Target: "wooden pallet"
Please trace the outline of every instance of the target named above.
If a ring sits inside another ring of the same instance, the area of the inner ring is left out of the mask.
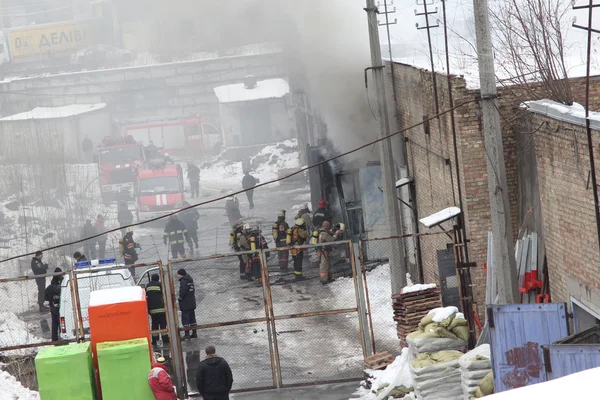
[[[421,291],[402,294],[397,294],[392,296],[393,300],[394,318],[397,324],[397,335],[404,346],[406,336],[414,331],[418,330],[418,325],[422,318],[426,316],[431,309],[437,308],[442,306],[441,301],[441,292],[438,287]]]
[[[376,370],[385,369],[389,365],[393,363],[394,359],[392,355],[387,352],[381,352],[365,358],[364,363],[365,369],[372,369]]]

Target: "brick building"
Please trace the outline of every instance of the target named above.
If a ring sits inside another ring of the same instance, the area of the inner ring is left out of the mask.
[[[462,193],[462,206],[465,220],[469,257],[477,266],[471,269],[475,298],[481,315],[484,309],[485,287],[484,264],[487,260],[488,232],[491,228],[486,155],[484,145],[480,106],[478,102],[473,102],[479,95],[478,88],[468,87],[464,77],[450,76],[454,105],[471,102],[455,110],[458,168]],[[544,238],[550,228],[550,235],[556,234],[543,218],[548,212],[553,213],[553,209],[546,206],[539,199],[550,199],[544,190],[551,190],[547,185],[538,185],[534,157],[540,150],[535,147],[531,133],[537,127],[531,114],[519,108],[520,103],[544,97],[538,87],[500,86],[498,90],[513,234],[515,238],[528,210],[532,208],[532,218],[527,228]],[[409,174],[414,180],[418,218],[424,217],[451,206],[460,206],[450,112],[439,118],[405,132],[405,141]],[[395,61],[392,65],[396,78],[396,115],[399,129],[410,127],[437,114],[436,110],[431,72]],[[447,251],[451,240],[447,237],[443,240],[421,240],[422,264],[426,281],[439,281],[438,261],[440,252]],[[546,243],[549,264],[554,270],[551,276],[551,288],[555,293],[554,300],[567,302],[564,278],[564,272],[558,267],[561,253],[554,245],[556,238]],[[447,75],[437,73],[438,110],[442,112],[450,108]],[[585,80],[571,79],[575,101],[583,102]],[[588,210],[590,226],[595,227],[593,204],[579,206]],[[591,100],[592,107],[600,105],[599,89],[594,89]],[[593,77],[592,87],[596,88],[600,82],[599,77]],[[544,246],[540,244],[540,258],[543,262]],[[451,228],[451,221],[442,225],[446,230]],[[595,245],[595,230],[590,234]],[[578,143],[583,146],[586,142],[580,138]],[[423,232],[429,231],[421,225],[419,229]]]

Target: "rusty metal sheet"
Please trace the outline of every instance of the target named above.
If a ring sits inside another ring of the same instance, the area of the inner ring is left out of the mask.
[[[522,304],[489,306],[490,324],[490,343],[492,354],[492,361],[496,391],[500,392],[541,382],[548,380],[545,366],[542,346],[548,345],[562,339],[568,335],[568,328],[565,303],[554,303],[550,304]]]

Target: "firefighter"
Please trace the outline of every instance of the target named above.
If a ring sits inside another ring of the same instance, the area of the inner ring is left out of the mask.
[[[151,277],[151,281],[146,287],[146,293],[148,312],[151,318],[151,326],[152,330],[159,330],[166,329],[167,322],[166,321],[166,313],[162,288],[158,274],[153,274]],[[152,345],[156,346],[159,338],[159,334],[152,334]],[[162,336],[163,344],[169,344],[169,339],[168,334],[164,333]]]
[[[251,175],[249,171],[245,171],[244,174],[245,174],[242,180],[242,186],[245,191],[249,203],[249,207],[251,210],[254,209],[254,204],[253,200],[254,194],[254,187],[259,183],[258,179]]]
[[[232,195],[226,198],[225,206],[230,225],[232,226],[238,221],[242,218],[239,207],[239,202],[236,196]]]
[[[192,198],[199,197],[199,189],[200,169],[194,164],[190,160],[187,163],[187,177],[189,181],[190,185],[191,194]]]
[[[288,229],[288,233],[286,239],[286,244],[289,246],[305,245],[308,237],[308,235],[306,228],[306,222],[302,217],[296,219],[293,227]],[[293,271],[295,278],[299,280],[303,278],[302,269],[304,249],[292,249],[291,252],[293,259]]]
[[[118,214],[117,218],[121,229],[122,236],[124,237],[127,232],[127,228],[123,228],[133,223],[133,214],[129,209],[127,203],[122,200],[118,205]]]
[[[198,224],[197,222],[200,216],[198,211],[194,208],[190,208],[181,212],[180,215],[181,220],[184,224],[187,230],[187,237],[186,237],[189,248],[193,253],[194,247],[194,243],[197,250],[199,248],[198,241]],[[186,201],[183,203],[184,207],[189,207],[190,203]]]
[[[181,314],[182,325],[187,328],[197,326],[195,311],[196,307],[195,288],[192,277],[187,273],[185,269],[181,269],[176,272],[180,283],[179,296],[178,298]],[[185,331],[183,339],[184,340],[192,338],[197,338],[197,331],[193,330],[190,336],[190,331]]]
[[[286,221],[286,210],[281,210],[278,215],[277,221],[273,224],[272,231],[273,237],[276,247],[286,247],[286,237],[289,225]],[[289,250],[280,250],[278,253],[279,265],[281,271],[287,271],[288,267],[289,255]]]
[[[319,200],[318,207],[317,211],[313,214],[313,218],[312,222],[315,229],[319,229],[322,225],[324,221],[332,222],[332,218],[331,214],[327,209],[327,203],[323,200]]]
[[[329,246],[322,247],[319,247],[317,252],[319,256],[320,268],[320,282],[324,285],[333,282],[330,260],[329,256],[331,250]],[[344,228],[342,224],[336,225],[335,229],[331,231],[331,225],[328,221],[324,221],[321,228],[319,230],[319,243],[327,243],[336,241],[343,234]]]
[[[172,258],[175,259],[179,257],[185,258],[185,253],[184,246],[185,240],[188,236],[187,230],[184,224],[178,219],[176,215],[171,215],[165,228],[163,237],[165,246],[168,239],[171,247]]]
[[[233,227],[230,233],[230,245],[233,251],[238,252],[243,251],[242,245],[247,246],[248,242],[246,237],[244,234],[244,227],[242,221],[237,221]],[[242,255],[241,254],[237,256],[239,260],[239,265],[240,279],[244,280],[248,280],[248,276],[246,274],[246,268],[247,258],[248,258],[246,254]]]
[[[304,203],[303,207],[298,212],[295,218],[296,219],[300,218],[303,219],[305,228],[308,232],[312,232],[313,231],[312,220],[312,215],[309,208],[308,203]]]
[[[59,314],[61,294],[61,284],[64,278],[61,274],[60,276],[54,276],[51,281],[51,283],[45,290],[45,299],[49,302],[51,315],[52,319],[51,326],[51,338],[52,342],[57,342],[59,339],[60,326],[59,319]],[[63,271],[59,268],[54,269],[54,273],[60,273]]]
[[[138,259],[138,255],[136,249],[142,248],[134,241],[133,236],[133,231],[128,231],[122,241],[122,246],[121,250],[124,258],[124,262],[126,266],[130,265],[134,265]],[[135,276],[135,268],[129,268],[132,276]]]
[[[269,249],[265,238],[261,233],[258,225],[255,225],[250,228],[246,234],[249,242],[249,250]],[[249,257],[246,268],[246,274],[252,276],[256,283],[262,283],[261,270],[261,262],[260,255],[257,251],[256,253],[250,254]]]

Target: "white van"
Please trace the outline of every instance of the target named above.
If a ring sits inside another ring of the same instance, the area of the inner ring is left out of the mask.
[[[81,312],[83,320],[83,326],[86,337],[89,337],[89,322],[88,309],[90,294],[92,291],[130,286],[134,286],[141,283],[142,279],[148,276],[149,271],[145,271],[136,283],[130,272],[123,264],[116,264],[114,259],[107,259],[105,260],[91,260],[86,266],[82,266],[85,262],[76,264],[76,268],[80,269],[93,269],[93,272],[86,273],[82,272],[77,272],[77,282]],[[71,293],[71,283],[68,275],[65,276],[61,285],[60,320],[60,337],[64,340],[75,339],[75,333],[74,312]],[[124,269],[117,269],[105,270],[118,266]],[[151,268],[151,270],[158,270],[158,268]]]

